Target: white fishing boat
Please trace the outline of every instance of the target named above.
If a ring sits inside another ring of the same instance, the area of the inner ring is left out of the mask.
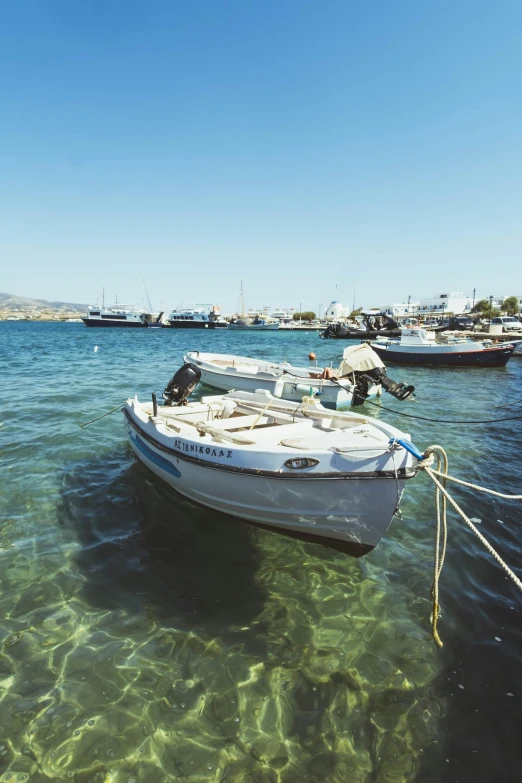
[[[137,397],[127,400],[123,410],[131,447],[140,461],[182,495],[211,508],[284,533],[318,541],[357,555],[363,554],[377,545],[386,532],[397,509],[407,480],[416,476],[418,460],[423,456],[408,442],[409,436],[382,422],[351,412],[331,412],[314,400],[295,403],[279,399],[264,391],[252,393],[239,391],[186,403],[186,399],[198,382],[201,372],[193,363],[179,369],[164,391],[165,405],[157,406],[154,395],[152,403],[140,402]]]
[[[411,364],[468,367],[504,367],[513,353],[514,347],[512,343],[494,344],[491,340],[475,341],[452,335],[447,335],[443,342],[435,342],[435,333],[421,328],[402,328],[400,339],[393,339],[381,338],[370,344],[384,361]]]
[[[201,370],[201,381],[208,387],[221,390],[240,390],[251,391],[264,390],[281,399],[299,402],[307,395],[319,398],[323,405],[339,409],[362,403],[366,398],[379,396],[382,391],[382,380],[391,381],[386,375],[383,362],[368,345],[355,345],[345,349],[340,367],[335,369],[314,366],[304,367],[295,366],[285,361],[279,363],[242,356],[213,353],[188,352],[184,358],[187,363],[193,362]],[[414,390],[409,386],[405,395],[405,384],[394,384],[395,396],[402,400]]]

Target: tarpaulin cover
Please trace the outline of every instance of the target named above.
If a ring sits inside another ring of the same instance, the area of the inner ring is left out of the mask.
[[[350,374],[354,372],[367,372],[373,369],[386,367],[383,362],[375,351],[367,344],[359,344],[361,345],[350,346],[344,349],[343,354],[343,360],[340,367],[340,374],[341,376]]]

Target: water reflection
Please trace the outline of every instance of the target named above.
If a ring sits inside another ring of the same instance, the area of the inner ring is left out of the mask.
[[[6,775],[45,781],[70,777],[82,781],[125,780],[146,781],[171,780],[330,781],[413,780],[437,739],[440,704],[430,692],[436,658],[411,612],[409,594],[399,585],[392,599],[386,570],[370,560],[354,561],[341,554],[259,530],[185,502],[135,462],[126,447],[66,466],[60,478],[55,549],[51,551],[47,532],[33,540],[29,567],[46,550],[46,569],[27,587],[6,623],[1,667],[5,694],[0,704],[0,720],[8,727],[0,757]],[[15,554],[12,567],[22,569]]]
[[[122,449],[112,456],[75,465],[64,476],[59,524],[73,527],[81,544],[74,560],[85,576],[84,593],[90,603],[97,608],[112,609],[146,616],[181,629],[197,628],[209,634],[226,635],[229,628],[247,625],[263,607],[264,592],[254,580],[261,556],[251,541],[249,528],[231,518],[192,504],[173,492]]]

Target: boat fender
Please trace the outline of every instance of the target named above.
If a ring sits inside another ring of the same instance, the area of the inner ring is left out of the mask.
[[[274,387],[273,396],[279,398],[281,398],[283,393],[285,381],[283,377],[281,375],[276,382]]]
[[[415,445],[408,440],[404,438],[393,438],[389,440],[390,446],[398,444],[411,454],[418,460],[421,461],[425,459],[425,455],[420,452]]]

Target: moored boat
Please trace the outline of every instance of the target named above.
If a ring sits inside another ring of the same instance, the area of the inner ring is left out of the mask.
[[[435,335],[421,328],[414,329],[402,329],[400,340],[388,339],[383,339],[370,343],[373,350],[380,356],[383,361],[411,364],[468,367],[504,367],[514,352],[514,344],[495,344],[488,340],[478,342],[450,336],[443,342],[435,343]]]
[[[285,361],[279,363],[242,356],[212,353],[189,352],[184,356],[185,362],[196,364],[200,369],[202,383],[212,388],[223,390],[267,391],[282,399],[300,402],[305,395],[318,397],[323,405],[339,409],[362,403],[366,398],[380,395],[383,383],[387,391],[393,385],[393,394],[399,399],[404,399],[412,393],[414,387],[407,387],[403,384],[396,384],[387,377],[383,362],[368,345],[355,345],[345,349],[342,363],[338,369],[318,367],[297,367]]]
[[[243,317],[231,320],[227,327],[231,330],[258,330],[265,331],[267,330],[272,331],[277,330],[281,327],[279,321],[275,321],[259,316],[251,319]]]
[[[227,328],[228,322],[220,316],[220,310],[219,306],[213,305],[195,305],[190,309],[179,309],[172,311],[167,320],[170,327],[181,329],[206,329]]]
[[[115,304],[109,307],[89,307],[86,316],[81,319],[87,327],[114,327],[137,328],[147,327],[149,322],[152,322],[154,316],[150,313],[146,313],[143,309],[130,305]]]
[[[325,339],[374,339],[378,337],[395,337],[400,335],[400,329],[364,330],[366,329],[352,329],[336,328],[332,325],[329,325],[325,331],[320,336]]]
[[[330,323],[321,336],[326,339],[373,339],[377,337],[392,337],[400,335],[400,328],[398,323],[392,318],[383,313],[379,314],[363,313],[362,322],[355,325],[348,323]]]
[[[229,330],[242,331],[248,330],[261,331],[274,331],[279,329],[280,321],[250,310],[246,315],[245,308],[243,282],[241,281],[240,295],[241,301],[241,314],[233,317],[228,324]]]
[[[295,403],[279,399],[263,391],[253,393],[238,391],[186,403],[186,399],[199,380],[200,372],[196,364],[183,365],[170,381],[164,392],[165,406],[129,398],[123,409],[130,444],[135,454],[149,469],[184,496],[211,508],[284,533],[318,541],[357,555],[364,554],[380,542],[397,510],[406,481],[416,476],[419,453],[408,441],[409,436],[385,423],[350,412],[331,412],[314,400]]]

